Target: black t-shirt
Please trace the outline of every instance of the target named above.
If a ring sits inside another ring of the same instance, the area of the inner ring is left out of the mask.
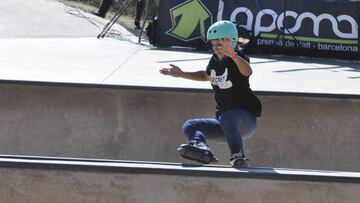
[[[213,54],[206,69],[207,74],[211,77],[211,85],[215,93],[216,109],[216,114],[218,117],[221,113],[237,108],[241,108],[247,110],[257,117],[261,116],[262,106],[260,101],[255,95],[250,88],[249,81],[249,77],[242,75],[237,66],[235,62],[230,58],[226,57],[221,60],[220,61],[216,54]],[[237,52],[240,57],[249,62],[249,58],[245,56],[242,52]]]

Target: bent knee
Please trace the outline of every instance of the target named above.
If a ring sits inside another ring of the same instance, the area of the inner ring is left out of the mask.
[[[195,123],[194,120],[191,119],[186,121],[185,122],[183,125],[182,129],[183,133],[185,133],[189,131],[189,130],[193,130],[194,128]]]

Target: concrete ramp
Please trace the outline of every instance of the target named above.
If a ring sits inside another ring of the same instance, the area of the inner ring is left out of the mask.
[[[225,202],[334,202],[358,202],[358,193],[360,189],[360,173],[356,173],[332,171],[323,171],[265,168],[234,169],[228,166],[216,165],[187,165],[175,163],[145,162],[107,160],[43,157],[34,157],[8,156],[0,156],[0,194],[2,202],[124,202],[145,202],[149,203],[170,202],[194,202],[198,203]]]
[[[186,119],[200,117],[212,117],[214,113],[213,95],[209,91],[154,88],[76,84],[36,83],[12,83],[8,81],[0,85],[0,154],[20,154],[44,156],[83,157],[90,158],[174,162],[184,161],[175,150],[180,144],[186,142],[185,136],[181,133],[181,128]],[[358,96],[348,97],[329,95],[294,94],[288,93],[278,94],[257,92],[263,103],[263,115],[258,121],[258,127],[254,135],[246,141],[246,149],[252,166],[262,166],[286,168],[298,168],[349,171],[358,171],[360,167],[360,127],[360,100]],[[225,142],[216,142],[209,140],[210,146],[220,159],[220,164],[229,164],[229,151]]]

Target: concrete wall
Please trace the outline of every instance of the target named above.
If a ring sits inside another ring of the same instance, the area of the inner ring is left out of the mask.
[[[77,157],[178,162],[188,162],[179,157],[176,151],[177,146],[186,141],[181,131],[181,126],[186,119],[200,117],[211,117],[214,113],[214,106],[213,95],[209,93],[114,89],[79,87],[70,87],[0,84],[0,154],[14,154]],[[345,99],[294,96],[265,96],[259,96],[263,103],[263,116],[259,119],[257,132],[246,141],[246,150],[253,166],[282,167],[333,170],[360,171],[360,99]],[[215,142],[209,141],[210,146],[220,159],[220,164],[228,164],[229,151],[225,142]]]
[[[0,182],[0,202],[52,203],[77,202],[92,202],[101,203],[110,202],[133,203],[160,203],[164,202],[179,203],[203,203],[236,202],[262,203],[265,202],[274,203],[303,202],[320,202],[337,203],[342,202],[353,203],[358,202],[358,193],[360,190],[360,184],[352,183],[290,181],[284,180],[275,180],[240,178],[202,177],[169,175],[145,174],[129,174],[123,173],[61,170],[27,169],[1,168],[0,173],[1,177]]]

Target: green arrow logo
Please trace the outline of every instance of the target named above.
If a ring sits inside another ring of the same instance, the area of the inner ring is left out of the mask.
[[[210,19],[210,25],[213,22],[211,13],[203,4],[200,0],[190,0],[185,2],[170,9],[172,24],[172,28],[166,32],[168,34],[179,39],[184,41],[188,41],[200,38],[205,41],[206,37],[206,31],[205,26],[206,22]]]

